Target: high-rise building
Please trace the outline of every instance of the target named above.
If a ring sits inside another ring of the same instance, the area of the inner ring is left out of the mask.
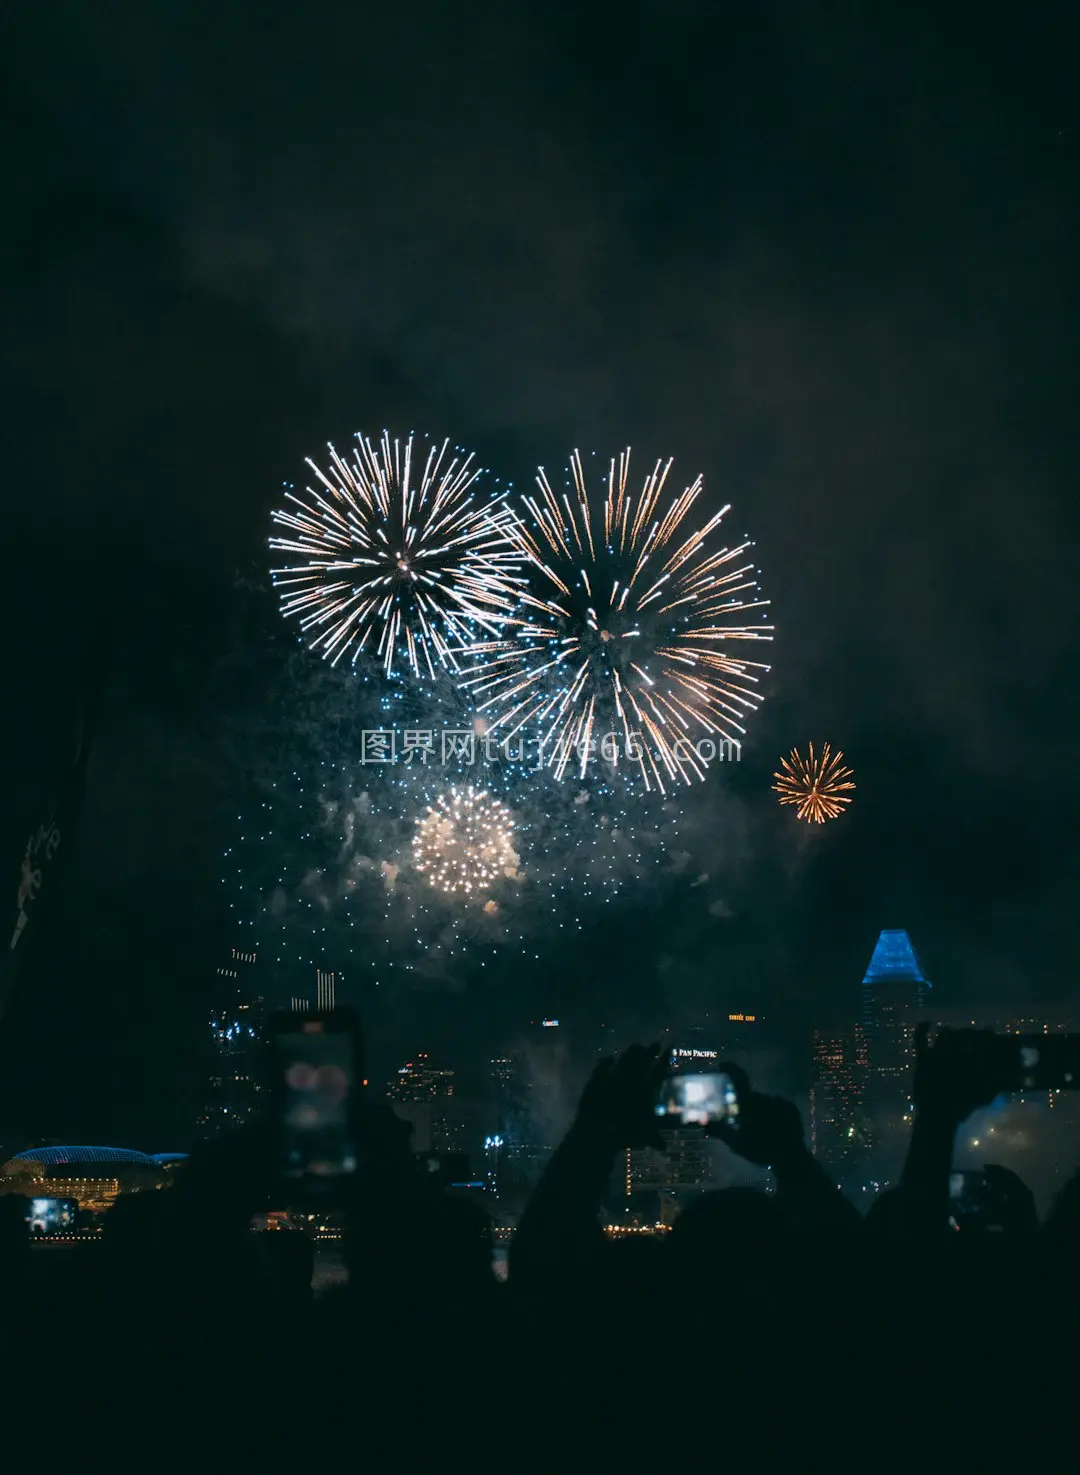
[[[455,1111],[455,1074],[452,1070],[435,1068],[426,1053],[420,1053],[403,1065],[387,1085],[387,1095],[397,1115],[410,1123],[413,1129],[413,1150],[420,1152],[459,1152],[462,1148],[462,1130]]]
[[[566,1025],[554,1017],[544,1017],[530,1023],[525,1033],[524,1047],[520,1053],[520,1067],[525,1089],[525,1108],[523,1122],[523,1154],[530,1162],[533,1175],[542,1168],[557,1145],[568,1123],[573,1108],[567,1098],[569,1061]]]
[[[883,1134],[902,1126],[909,1117],[914,1065],[914,1029],[925,1016],[931,987],[905,930],[885,930],[880,933],[862,984],[862,1025],[866,1033],[868,1062],[868,1106]]]
[[[713,1182],[713,1159],[709,1141],[700,1128],[662,1129],[660,1136],[664,1144],[663,1152],[650,1148],[627,1149],[625,1156],[625,1184],[627,1196],[646,1191],[674,1193],[680,1190],[704,1190]]]
[[[318,969],[316,973],[316,1008],[321,1011],[328,1011],[335,1008],[336,996],[336,977],[334,973]]]
[[[668,1038],[678,1037],[682,1049],[704,1051],[716,1061],[732,1059],[738,1062],[743,1055],[763,1049],[765,1042],[764,1016],[753,1010],[738,1009],[705,1012],[694,1024],[681,1023],[675,1026],[670,1025],[661,1033]]]
[[[522,1052],[504,1053],[491,1060],[490,1065],[486,1119],[489,1125],[485,1139],[485,1160],[489,1157],[488,1141],[497,1141],[498,1184],[500,1192],[523,1192],[535,1178],[529,1151],[529,1078]]]
[[[865,1157],[870,1145],[870,1122],[867,1109],[868,1041],[864,1027],[856,1024],[851,1030],[842,1032],[815,1031],[812,1044],[813,1060],[813,1082],[810,1092],[810,1136],[812,1152],[839,1176],[853,1168]]]
[[[316,988],[314,1008],[319,1011],[329,1011],[336,1007],[336,988],[337,976],[334,972],[316,968],[315,973]],[[300,995],[293,995],[290,1000],[292,1012],[305,1012],[313,1007],[310,998]]]
[[[528,1084],[521,1057],[517,1055],[502,1055],[490,1061],[490,1091],[494,1132],[501,1138],[505,1154],[511,1157],[519,1152],[525,1140],[528,1097]]]
[[[209,1019],[210,1066],[206,1101],[197,1125],[203,1138],[214,1138],[254,1120],[266,1101],[265,1043],[265,1004],[257,989],[257,954],[233,948],[228,962],[217,969],[217,997]]]

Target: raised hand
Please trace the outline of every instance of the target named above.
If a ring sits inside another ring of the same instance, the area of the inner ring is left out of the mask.
[[[739,1096],[740,1109],[736,1125],[728,1121],[713,1122],[706,1129],[707,1135],[723,1142],[735,1153],[753,1164],[764,1167],[786,1166],[805,1151],[803,1123],[797,1107],[785,1099],[751,1091]]]
[[[595,1133],[608,1139],[617,1148],[627,1148],[649,1146],[662,1149],[663,1141],[658,1131],[655,1106],[661,1083],[668,1069],[667,1050],[658,1043],[647,1046],[633,1045],[617,1058],[609,1057],[598,1064],[585,1088],[580,1101],[575,1125],[578,1129]]]

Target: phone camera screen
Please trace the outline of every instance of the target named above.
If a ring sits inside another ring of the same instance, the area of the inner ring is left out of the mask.
[[[44,1235],[70,1232],[74,1229],[77,1205],[73,1200],[45,1198],[32,1198],[28,1203],[26,1215],[27,1225],[32,1235]]]
[[[668,1078],[656,1107],[656,1115],[684,1125],[706,1125],[713,1122],[725,1121],[732,1125],[737,1125],[739,1109],[737,1094],[730,1076],[723,1072],[678,1074]]]
[[[332,1178],[351,1173],[356,1169],[355,1150],[351,1139],[349,1105],[354,1064],[352,1036],[345,1032],[327,1031],[318,1024],[310,1024],[305,1030],[279,1037],[278,1043],[283,1066],[285,1087],[282,1120],[285,1143],[285,1168],[288,1176]]]

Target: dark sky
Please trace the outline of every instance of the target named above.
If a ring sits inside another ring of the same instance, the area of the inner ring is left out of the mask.
[[[91,632],[106,623],[117,649],[80,840],[53,925],[0,1045],[0,1127],[168,1148],[185,1136],[199,1088],[195,1053],[224,929],[218,877],[239,775],[226,735],[256,691],[226,692],[266,614],[235,573],[264,567],[268,517],[280,484],[328,440],[387,426],[450,435],[522,486],[539,460],[558,467],[571,449],[671,454],[754,534],[778,629],[771,691],[739,772],[711,785],[693,835],[725,906],[671,896],[550,957],[553,1001],[590,1019],[614,1012],[635,1029],[747,999],[770,1015],[793,1055],[806,1023],[844,1014],[880,926],[907,926],[947,1002],[1067,1001],[1075,994],[1076,798],[1076,121],[1066,7],[960,12],[960,7],[656,3],[262,7],[58,2],[8,15],[2,40],[5,104],[3,321],[6,451],[0,606],[7,635],[0,840],[12,869],[55,761]],[[379,1047],[389,1055],[429,1042],[466,1064],[543,1000],[509,976],[444,998],[383,1000]],[[767,793],[777,754],[815,736],[843,746],[860,784],[851,814],[819,835],[798,829]]]

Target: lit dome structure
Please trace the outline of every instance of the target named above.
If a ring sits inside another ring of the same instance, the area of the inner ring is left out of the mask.
[[[4,1164],[0,1174],[0,1192],[19,1193],[32,1197],[74,1199],[83,1210],[98,1211],[108,1208],[120,1193],[160,1188],[171,1178],[170,1170],[183,1154],[164,1154],[153,1156],[135,1150],[103,1146],[44,1146],[19,1152]]]
[[[15,1155],[5,1166],[5,1171],[31,1171],[37,1166],[46,1169],[93,1164],[124,1164],[143,1167],[152,1170],[158,1165],[156,1158],[138,1151],[104,1146],[52,1146],[26,1150]]]

